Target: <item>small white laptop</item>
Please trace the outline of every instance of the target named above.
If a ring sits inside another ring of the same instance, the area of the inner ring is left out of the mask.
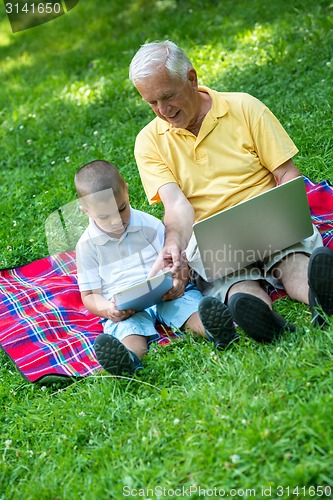
[[[204,265],[206,276],[203,276],[207,281],[211,281],[243,268],[272,254],[290,246],[313,234],[313,229],[304,181],[301,176],[209,217],[194,224],[193,228],[201,258]]]
[[[140,282],[132,286],[122,290],[114,294],[115,302],[119,310],[132,309],[136,311],[141,311],[151,306],[161,302],[163,296],[167,291],[171,289],[173,285],[172,274],[170,271],[166,271],[146,280]]]

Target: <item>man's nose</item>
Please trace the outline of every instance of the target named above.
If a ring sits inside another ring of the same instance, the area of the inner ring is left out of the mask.
[[[167,116],[168,108],[169,108],[169,104],[164,102],[160,102],[158,106],[159,108],[159,113],[164,116]]]

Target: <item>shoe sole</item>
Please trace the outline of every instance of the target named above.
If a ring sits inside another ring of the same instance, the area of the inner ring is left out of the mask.
[[[212,297],[204,297],[201,301],[198,308],[199,316],[206,332],[207,338],[214,343],[216,347],[223,349],[233,342],[237,341],[239,338],[234,327],[232,317],[227,306],[216,298]]]
[[[276,339],[285,329],[275,317],[273,312],[265,302],[258,298],[249,294],[241,293],[237,293],[229,299],[228,305],[232,315],[237,324],[243,329],[245,333],[258,342],[264,342],[269,343]]]
[[[333,315],[333,253],[331,249],[324,247],[315,249],[310,258],[308,277],[308,282],[310,289],[310,305],[314,320],[314,323],[321,324],[327,323],[326,318],[322,317],[318,311],[314,308],[321,308],[324,313],[329,316]]]
[[[94,346],[95,354],[100,365],[110,374],[119,375],[123,373],[132,374],[139,368],[135,367],[128,350],[120,341],[110,335],[102,334],[97,337]]]

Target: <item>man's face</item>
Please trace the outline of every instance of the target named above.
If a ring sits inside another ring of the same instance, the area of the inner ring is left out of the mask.
[[[199,110],[197,78],[196,73],[194,69],[190,69],[186,80],[184,81],[177,77],[170,75],[166,69],[164,69],[136,84],[136,87],[145,102],[147,102],[157,116],[171,124],[173,127],[182,128],[187,128],[194,122]]]

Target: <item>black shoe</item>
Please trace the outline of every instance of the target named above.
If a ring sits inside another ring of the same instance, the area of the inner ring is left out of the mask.
[[[208,340],[214,343],[215,347],[222,349],[226,348],[230,344],[238,340],[239,338],[234,327],[232,317],[227,306],[216,298],[207,296],[200,300],[198,309],[199,315],[205,329],[205,333]]]
[[[124,373],[132,374],[139,370],[143,369],[140,359],[133,352],[128,349],[117,339],[111,335],[101,334],[96,339],[94,345],[95,354],[100,365],[107,371],[112,374],[117,375]]]
[[[295,329],[294,325],[289,324],[279,315],[270,309],[268,305],[262,300],[252,295],[244,293],[237,293],[232,295],[228,302],[228,305],[233,318],[238,325],[252,338],[259,342],[271,342],[286,330],[293,332]]]
[[[329,248],[325,247],[321,247],[314,250],[310,258],[308,270],[309,298],[309,302],[312,315],[312,321],[315,326],[324,326],[329,324],[327,316],[333,316],[333,251]]]

